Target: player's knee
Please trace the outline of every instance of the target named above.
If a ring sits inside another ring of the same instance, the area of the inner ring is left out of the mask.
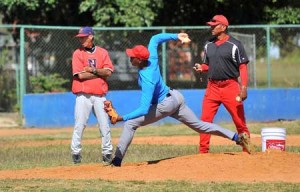
[[[132,120],[129,120],[124,123],[124,128],[130,130],[130,131],[134,131],[139,127],[136,123],[136,122]]]

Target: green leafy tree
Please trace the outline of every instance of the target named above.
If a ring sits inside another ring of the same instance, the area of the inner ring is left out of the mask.
[[[157,16],[157,11],[163,7],[163,0],[105,0],[101,1],[93,0],[83,1],[80,5],[80,13],[88,12],[92,13],[93,18],[96,22],[95,24],[98,26],[124,26],[128,27],[137,26],[151,26],[153,22]]]
[[[24,24],[41,25],[60,25],[64,26],[89,25],[93,25],[94,21],[90,13],[86,13],[82,14],[79,13],[79,7],[80,1],[50,0],[2,0],[0,3],[0,13],[2,13],[4,17],[3,22],[6,23]]]
[[[300,11],[300,2],[295,0],[288,0],[284,1],[278,0],[273,0],[273,4],[269,4],[269,5],[265,7],[266,18],[269,22],[271,24],[299,24],[300,22],[300,17],[299,13]],[[296,28],[287,28],[285,29],[273,29],[271,32],[273,37],[272,42],[281,47],[281,56],[285,57],[285,56],[289,54],[295,50],[298,49],[298,39],[296,38],[298,33],[298,29]],[[288,36],[285,34],[289,34]]]
[[[266,12],[268,16],[271,24],[299,24],[300,22],[300,17],[299,12],[300,14],[300,8],[285,7],[277,9],[268,7],[267,9],[266,7]]]
[[[0,11],[4,16],[4,23],[12,23],[18,21],[18,24],[36,24],[40,25],[44,24],[51,25],[63,25],[80,26],[84,25],[99,26],[151,26],[153,22],[156,18],[158,9],[163,8],[163,0],[101,0],[103,1],[96,0],[76,1],[40,0],[33,0],[29,1],[25,0],[4,0],[0,2]]]
[[[300,14],[299,16],[300,8],[300,1],[296,0],[270,0],[273,2],[266,5],[264,10],[266,19],[267,20],[272,24],[299,24],[300,22]]]
[[[35,93],[55,92],[65,92],[66,90],[63,86],[64,84],[69,82],[69,80],[62,78],[59,74],[55,73],[47,76],[42,75],[34,76],[30,76],[30,80],[32,87],[32,92]]]
[[[262,0],[258,1],[248,0],[218,0],[214,1],[208,0],[195,1],[185,0],[174,0],[170,1],[156,0],[88,0],[82,1],[50,0],[2,0],[0,3],[0,11],[4,16],[4,23],[12,23],[18,21],[18,24],[52,25],[73,26],[91,25],[92,26],[125,26],[129,27],[134,26],[182,26],[205,25],[205,21],[209,20],[214,14],[223,14],[227,16],[231,24],[265,24],[269,23],[280,24],[295,24],[300,22],[299,14],[300,4],[300,0]]]

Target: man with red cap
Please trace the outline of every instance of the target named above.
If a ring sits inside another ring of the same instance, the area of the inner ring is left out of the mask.
[[[91,112],[93,111],[97,119],[102,141],[102,152],[103,164],[111,163],[113,147],[111,141],[111,135],[108,116],[104,109],[104,101],[106,101],[106,94],[108,91],[108,84],[106,80],[112,74],[114,67],[106,49],[94,45],[94,30],[90,27],[82,27],[75,37],[79,39],[82,46],[74,51],[72,59],[72,70],[73,74],[72,91],[76,96],[75,107],[75,122],[71,145],[71,150],[73,161],[76,164],[81,162],[81,148],[82,150],[81,139]]]
[[[163,80],[160,71],[159,63],[158,46],[163,43],[172,40],[178,40],[182,43],[189,43],[190,39],[186,33],[161,33],[151,37],[148,48],[142,45],[138,45],[132,48],[126,50],[126,54],[130,57],[130,61],[132,65],[138,68],[138,83],[142,91],[140,104],[138,108],[131,112],[122,116],[118,115],[117,117],[117,121],[125,121],[121,136],[120,137],[119,142],[116,148],[115,155],[111,163],[114,166],[120,166],[128,148],[133,138],[135,131],[140,127],[156,122],[161,119],[169,116],[178,120],[199,133],[209,133],[227,138],[248,149],[250,154],[250,141],[246,134],[238,134],[211,123],[200,121],[192,111],[185,103],[183,95],[178,91],[167,86]]]
[[[226,17],[222,15],[216,15],[206,24],[210,26],[212,37],[204,46],[204,56],[201,64],[196,63],[194,67],[195,71],[200,72],[208,72],[208,83],[204,98],[203,98],[201,121],[213,122],[214,117],[217,112],[220,105],[223,104],[231,116],[238,132],[239,133],[246,133],[250,138],[250,133],[246,125],[243,102],[247,97],[247,86],[248,80],[247,65],[249,61],[243,46],[240,41],[227,34],[227,30],[229,23]],[[201,133],[200,135],[199,152],[202,153],[208,153],[211,134]],[[243,152],[247,150],[243,148]],[[238,79],[240,76],[240,82]]]

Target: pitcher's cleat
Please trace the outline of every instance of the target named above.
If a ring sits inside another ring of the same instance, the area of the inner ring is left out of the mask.
[[[236,144],[241,145],[247,152],[247,153],[251,154],[253,152],[253,148],[250,142],[250,138],[248,134],[246,133],[242,133],[238,135],[238,140],[237,138]]]

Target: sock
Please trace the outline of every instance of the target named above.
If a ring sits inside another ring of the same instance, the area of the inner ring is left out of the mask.
[[[233,141],[237,141],[238,139],[238,135],[239,134],[235,133],[232,139]]]
[[[121,158],[115,157],[114,158],[112,161],[112,164],[115,166],[121,166],[122,160]]]

